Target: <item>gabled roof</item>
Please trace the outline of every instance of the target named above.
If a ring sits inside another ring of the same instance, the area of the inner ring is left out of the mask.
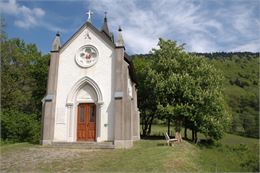
[[[84,23],[70,38],[61,46],[60,51],[61,52],[78,36],[84,29],[89,27],[92,31],[93,31],[99,36],[109,45],[113,48],[117,47],[116,46],[114,42],[102,31],[100,31],[96,28],[89,22],[88,21]],[[135,73],[134,68],[131,57],[126,53],[124,53],[124,59],[129,65],[129,74],[132,81],[136,83],[136,77]]]
[[[60,53],[61,52],[76,38],[85,28],[89,28],[93,31],[99,36],[109,45],[114,48],[115,48],[115,44],[113,43],[111,39],[108,38],[105,34],[106,33],[101,32],[97,29],[89,22],[88,21],[84,23],[70,38],[64,43],[60,49]]]

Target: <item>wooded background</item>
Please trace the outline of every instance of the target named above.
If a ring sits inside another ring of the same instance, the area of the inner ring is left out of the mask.
[[[203,124],[194,119],[190,121],[186,118],[183,122],[173,121],[166,116],[171,112],[174,112],[179,111],[179,115],[186,115],[187,112],[180,112],[183,110],[188,110],[188,108],[182,109],[177,109],[182,103],[176,106],[174,101],[170,104],[172,97],[171,95],[169,99],[160,97],[164,101],[153,100],[150,96],[155,96],[154,88],[160,89],[160,85],[162,84],[161,88],[171,90],[172,86],[166,83],[163,84],[164,77],[171,76],[171,72],[177,74],[177,70],[181,70],[186,68],[190,70],[197,67],[203,67],[208,74],[206,76],[210,77],[217,82],[222,80],[217,78],[224,76],[223,82],[216,85],[223,89],[214,90],[214,84],[210,91],[214,92],[223,91],[224,100],[215,107],[215,115],[221,115],[221,119],[231,114],[230,124],[225,124],[225,128],[222,128],[222,124],[215,126],[217,130],[213,135],[215,139],[219,139],[218,131],[232,133],[255,138],[259,137],[259,67],[259,53],[242,52],[230,53],[221,52],[219,53],[187,53],[182,50],[182,46],[177,46],[176,42],[161,40],[165,47],[151,54],[141,55],[132,55],[138,82],[137,86],[138,90],[138,102],[141,113],[141,123],[143,128],[142,135],[149,135],[152,123],[159,123],[163,124],[172,123],[174,127],[186,127],[210,136],[210,127],[202,126],[197,124]],[[38,143],[40,138],[41,118],[42,105],[41,100],[44,96],[46,91],[47,85],[48,70],[50,55],[41,53],[35,44],[26,44],[22,39],[9,39],[4,31],[4,24],[1,22],[1,90],[1,142],[15,142],[28,141],[34,143]],[[173,55],[169,61],[162,50],[171,51]],[[170,68],[177,66],[174,63],[186,63],[185,67],[181,65],[178,69]],[[150,77],[160,77],[159,73],[163,74],[159,80],[161,83]],[[172,78],[172,81],[180,81],[179,78]],[[205,114],[210,115],[210,112],[205,112],[206,108],[202,110]],[[179,83],[175,83],[181,86],[189,86]],[[218,100],[223,96],[217,94]],[[166,62],[176,61],[172,64]],[[162,90],[161,95],[167,90]],[[196,84],[198,81],[192,78]],[[187,124],[192,122],[192,126]],[[151,124],[146,127],[146,123]],[[207,80],[204,78],[201,82]],[[192,70],[189,74],[193,74]],[[201,75],[205,77],[205,73]],[[176,91],[179,88],[175,87]],[[189,89],[182,91],[188,91]]]

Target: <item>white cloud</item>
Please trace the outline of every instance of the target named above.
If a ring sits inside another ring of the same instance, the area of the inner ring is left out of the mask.
[[[5,14],[13,15],[17,18],[16,19],[14,22],[15,25],[19,27],[28,29],[29,28],[39,25],[38,20],[45,15],[45,11],[39,8],[35,8],[31,9],[25,6],[21,6],[18,4],[17,4],[15,0],[11,0],[8,2],[1,2],[0,5],[0,10]]]
[[[103,15],[104,11],[108,12],[109,23],[112,31],[116,31],[119,24],[123,27],[123,34],[126,46],[131,53],[148,53],[154,46],[155,48],[159,37],[170,39],[179,40],[186,43],[189,51],[205,52],[220,51],[228,51],[233,50],[235,44],[238,49],[239,47],[252,50],[250,42],[253,37],[257,37],[256,30],[260,30],[259,21],[253,14],[254,7],[249,8],[251,4],[241,1],[242,2],[233,1],[226,1],[223,3],[214,2],[216,6],[207,5],[208,2],[204,1],[196,1],[174,0],[169,1],[165,0],[156,0],[152,1],[146,0],[142,1],[134,0],[130,1],[114,0],[103,0],[95,1],[89,0],[87,5],[100,15]],[[226,4],[230,2],[231,6]],[[249,45],[244,47],[240,45]]]
[[[45,15],[45,11],[40,8],[34,8],[33,10],[37,17],[38,15],[40,17]]]
[[[57,32],[58,31],[62,33],[66,33],[68,31],[66,29],[59,27],[47,22],[42,21],[41,23],[41,27],[42,26],[49,30],[50,31]]]
[[[260,39],[256,39],[258,40],[255,40],[251,42],[243,44],[240,45],[231,50],[232,51],[234,52],[239,51],[244,51],[255,52],[259,52],[260,50]]]
[[[15,0],[11,0],[7,3],[8,2],[0,2],[0,9],[2,12],[3,13],[14,15],[17,15],[18,13],[18,9],[16,5],[16,1]]]
[[[190,47],[190,51],[193,52],[199,52],[203,53],[208,52],[214,52],[215,49],[216,51],[216,45],[211,40],[207,40],[209,39],[202,36],[204,35],[197,35],[193,37],[192,38],[189,43],[188,47]]]
[[[256,50],[260,51],[256,44],[259,44],[255,40],[260,37],[259,33],[260,27],[260,17],[255,14],[259,12],[260,4],[258,0],[245,1],[243,0],[232,1],[228,0],[216,1],[209,1],[199,0],[195,1],[181,0],[132,0],[128,1],[120,0],[88,0],[85,5],[94,11],[94,16],[104,16],[104,11],[108,11],[108,22],[111,31],[117,31],[119,25],[121,25],[123,30],[123,35],[128,53],[147,53],[153,48],[157,46],[158,38],[177,40],[179,44],[186,43],[188,51],[202,52],[223,51],[229,51],[238,50],[236,51]],[[0,11],[5,14],[14,16],[14,23],[17,27],[24,28],[42,27],[51,31],[57,31],[66,32],[63,28],[57,27],[55,23],[51,23],[50,20],[45,20],[49,17],[47,12],[41,8],[31,8],[13,0],[5,1],[0,1]]]
[[[151,48],[155,47],[158,41],[158,38],[154,37],[154,38],[149,35],[142,35],[142,33],[137,30],[133,29],[130,28],[129,30],[128,28],[124,30],[124,41],[127,43],[132,43],[127,45],[128,47],[132,52],[139,53],[149,52],[151,49]]]
[[[65,32],[65,30],[61,28],[55,26],[49,23],[44,21],[45,13],[45,12],[43,9],[39,8],[29,8],[23,5],[18,5],[20,4],[16,3],[16,0],[10,0],[8,1],[0,2],[0,11],[4,14],[11,15],[15,17],[14,24],[15,25],[18,27],[22,28],[27,29],[40,26],[45,28],[51,31],[60,31]]]

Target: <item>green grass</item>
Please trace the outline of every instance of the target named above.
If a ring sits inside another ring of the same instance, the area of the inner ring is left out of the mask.
[[[219,145],[211,147],[200,146],[200,162],[204,165],[202,171],[210,171],[231,172],[238,172],[255,171],[259,166],[258,162],[259,162],[259,139],[248,138],[230,134],[226,134],[222,140],[221,139]]]
[[[67,149],[46,148],[38,145],[32,145],[28,143],[1,145],[1,162],[2,164],[1,171],[6,172],[15,172],[19,171],[26,172],[37,172],[41,171],[52,172],[81,172],[92,171],[103,172],[101,171],[110,172],[122,171],[127,172],[213,172],[217,171],[222,172],[249,172],[253,171],[257,168],[259,148],[259,140],[251,138],[242,137],[235,135],[226,134],[218,145],[207,146],[198,144],[196,145],[185,141],[180,144],[176,144],[172,147],[165,146],[165,140],[143,140],[136,142],[133,148],[129,149],[101,150],[89,150]],[[153,126],[153,133],[167,129],[166,127],[158,126]]]
[[[17,150],[23,149],[27,149],[31,147],[35,147],[40,145],[35,145],[28,143],[1,143],[1,148],[0,146],[1,152],[2,153],[11,152]]]
[[[96,150],[82,151],[70,149],[70,153],[76,153],[76,156],[72,156],[71,158],[66,157],[58,159],[56,159],[51,155],[39,162],[28,161],[28,158],[24,158],[24,162],[21,164],[14,164],[21,155],[33,157],[32,161],[34,157],[43,155],[44,151],[49,148],[40,147],[36,145],[37,150],[34,149],[32,145],[26,144],[18,144],[14,147],[11,145],[5,146],[5,149],[9,148],[7,152],[2,153],[1,157],[4,158],[13,155],[13,163],[11,163],[12,167],[8,167],[0,168],[4,171],[10,172],[23,171],[43,171],[66,172],[99,171],[113,172],[118,171],[145,172],[154,172],[177,171],[192,171],[194,172],[199,171],[198,163],[195,159],[198,155],[198,148],[195,146],[187,142],[183,142],[182,144],[177,144],[173,147],[167,147],[164,140],[142,140],[135,143],[134,147],[130,149],[100,150]],[[53,160],[51,162],[44,163],[45,159]],[[30,149],[34,151],[34,153],[30,153]],[[36,166],[32,168],[31,163]]]
[[[217,171],[224,172],[240,172],[253,171],[260,166],[256,164],[260,161],[258,156],[259,152],[259,139],[243,137],[241,136],[230,134],[225,134],[223,138],[215,145],[208,147],[202,145],[198,145],[199,157],[196,157],[197,160],[199,160],[200,169],[199,170],[203,172],[213,172]],[[167,132],[167,126],[163,125],[153,125],[152,128],[151,135],[155,135],[162,134]],[[172,137],[174,135],[174,127],[171,127],[170,129]],[[205,139],[205,136],[201,134],[198,134],[199,139]],[[188,130],[188,138],[191,139],[191,131]],[[184,136],[184,130],[182,130],[182,136]]]

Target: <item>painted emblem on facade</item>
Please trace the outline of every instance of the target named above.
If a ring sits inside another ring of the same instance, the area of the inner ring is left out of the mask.
[[[89,45],[86,45],[82,47],[77,51],[75,58],[76,61],[79,66],[84,67],[90,67],[92,66],[97,62],[98,58],[98,53],[97,49],[93,46]]]

